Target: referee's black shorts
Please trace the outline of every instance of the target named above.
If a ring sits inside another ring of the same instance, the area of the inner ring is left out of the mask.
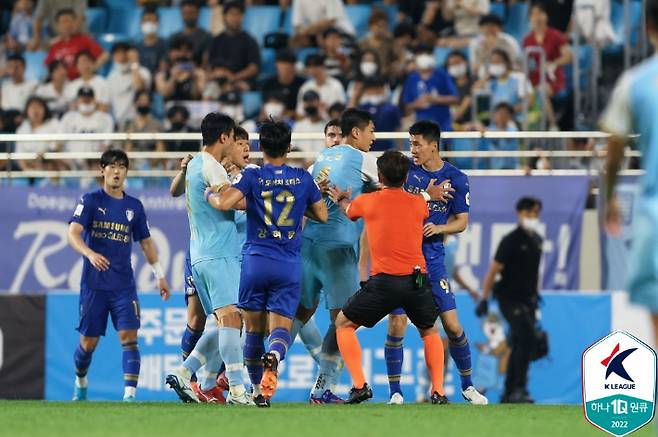
[[[361,326],[372,327],[396,308],[403,308],[411,321],[419,329],[425,329],[433,327],[439,315],[439,311],[434,300],[429,282],[425,276],[425,285],[419,289],[415,289],[413,275],[398,276],[379,274],[370,278],[357,293],[350,298],[342,310],[343,314],[352,322]]]

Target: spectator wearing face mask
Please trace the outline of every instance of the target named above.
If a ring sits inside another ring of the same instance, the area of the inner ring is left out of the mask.
[[[168,42],[160,38],[158,34],[159,28],[159,18],[157,12],[157,8],[153,6],[148,6],[144,8],[141,20],[141,30],[143,37],[136,45],[142,65],[148,69],[152,75],[155,75],[159,69],[162,62],[166,59]]]
[[[340,81],[329,76],[326,70],[324,60],[324,56],[320,54],[309,54],[305,60],[306,73],[309,78],[301,87],[298,95],[297,112],[298,116],[304,116],[304,103],[302,98],[307,91],[314,90],[320,97],[320,112],[323,117],[326,115],[328,107],[337,102],[345,104],[347,100],[344,88]]]
[[[469,122],[471,117],[471,90],[473,83],[471,77],[467,60],[464,54],[458,51],[453,51],[447,56],[445,67],[448,73],[453,80],[457,89],[458,103],[451,105],[451,112],[454,125],[462,125]]]
[[[514,37],[502,31],[503,23],[500,17],[494,14],[489,14],[480,18],[479,25],[480,32],[478,36],[472,39],[469,45],[469,58],[471,65],[471,72],[481,78],[486,75],[486,66],[494,49],[502,49],[508,53],[512,62],[513,69],[517,70],[521,68],[522,64],[522,59],[521,50],[517,41]]]
[[[210,33],[198,26],[198,21],[200,10],[199,3],[194,0],[184,0],[180,2],[180,10],[184,26],[183,30],[170,36],[169,46],[182,39],[189,41],[192,46],[192,50],[191,57],[197,65],[201,65],[203,61],[203,57],[210,43],[212,37]]]
[[[151,75],[147,68],[140,66],[138,51],[129,44],[121,42],[114,45],[112,49],[113,64],[113,68],[107,79],[109,87],[112,91],[110,98],[112,112],[118,124],[121,125],[131,118],[135,116],[135,109],[133,105],[136,92],[150,89],[151,85]]]
[[[111,116],[105,112],[98,109],[93,88],[87,86],[83,86],[78,89],[76,102],[75,105],[76,109],[68,112],[64,115],[61,121],[61,129],[62,133],[111,133],[114,131],[114,124]],[[109,141],[87,140],[89,141],[70,141],[65,144],[65,151],[70,152],[101,152],[111,145]],[[90,167],[92,162],[88,160],[85,161],[81,160],[76,163],[79,168]]]
[[[8,77],[3,80],[0,88],[1,100],[0,99],[2,110],[14,109],[22,112],[28,99],[35,89],[38,84],[32,80],[25,80],[25,59],[20,55],[11,55],[7,61],[7,71]]]
[[[401,115],[398,106],[394,105],[388,101],[387,85],[385,81],[382,77],[373,77],[365,80],[364,85],[364,90],[360,100],[359,108],[367,111],[372,115],[375,129],[380,132],[394,132],[399,130],[401,125]],[[397,148],[394,140],[386,139],[377,139],[374,143],[370,150],[373,151],[385,151],[393,148]]]
[[[172,133],[186,133],[193,132],[195,131],[188,126],[190,115],[189,110],[184,106],[180,105],[172,105],[167,112],[167,120],[169,127],[165,132]],[[178,140],[174,141],[167,141],[165,144],[166,150],[172,152],[177,152],[186,151],[195,152],[199,151],[201,146],[200,141],[188,140]]]
[[[351,107],[356,106],[359,102],[364,90],[364,84],[366,80],[376,77],[383,77],[383,69],[380,62],[379,57],[377,52],[372,50],[367,50],[362,52],[355,74],[355,78],[348,84],[347,93],[349,97],[348,106]],[[390,94],[390,89],[387,90]]]
[[[396,56],[394,46],[394,39],[389,27],[388,15],[384,11],[374,6],[368,21],[368,32],[359,42],[359,48],[362,53],[368,51],[373,51],[377,53],[380,58],[382,70],[378,73],[387,78],[395,69],[394,65]]]
[[[263,122],[271,118],[277,121],[284,121],[292,128],[294,125],[294,121],[286,115],[284,97],[280,94],[274,93],[270,93],[267,97],[262,107],[259,117],[259,121]]]
[[[151,94],[146,90],[141,90],[136,92],[133,99],[133,103],[135,108],[135,114],[133,118],[125,120],[120,126],[121,130],[132,133],[155,133],[164,131],[163,124],[151,114],[152,104]],[[125,147],[125,151],[165,151],[165,146],[162,141],[127,141]]]
[[[457,90],[452,79],[445,70],[436,67],[436,60],[433,54],[433,48],[429,46],[420,46],[417,50],[415,59],[416,71],[412,72],[406,79],[402,95],[402,102],[405,106],[407,112],[414,112],[417,120],[431,120],[437,122],[440,126],[442,131],[452,131],[452,123],[450,105],[458,103]]]
[[[305,79],[296,74],[295,65],[297,59],[294,51],[287,49],[281,49],[276,54],[276,73],[265,79],[261,85],[261,92],[265,101],[273,94],[279,95],[282,98],[285,105],[284,109],[286,117],[290,118],[294,118],[298,98],[298,94],[301,87],[305,82]]]
[[[99,110],[107,111],[109,106],[110,91],[108,87],[107,80],[103,77],[95,73],[95,69],[93,56],[88,51],[83,51],[77,54],[75,64],[80,76],[76,79],[69,82],[66,88],[65,93],[70,105],[73,105],[78,97],[78,91],[83,87],[89,87],[94,90],[95,102]]]
[[[320,96],[316,91],[310,90],[303,94],[302,99],[305,116],[296,122],[293,128],[293,133],[315,133],[322,132],[327,121],[322,115],[320,109]],[[320,152],[324,147],[324,140],[296,140],[294,146],[302,151],[309,152]]]

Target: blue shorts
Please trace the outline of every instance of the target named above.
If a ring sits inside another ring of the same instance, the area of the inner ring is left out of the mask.
[[[654,313],[658,313],[658,202],[642,200],[638,207],[633,224],[634,236],[629,265],[629,290],[631,302],[644,306]]]
[[[244,255],[240,279],[239,302],[239,308],[249,311],[265,311],[272,312],[291,319],[294,317],[300,301],[302,268],[300,262],[284,261],[258,255]]]
[[[198,296],[206,315],[211,315],[218,309],[230,305],[234,305],[238,303],[238,295],[240,275],[240,263],[238,257],[224,257],[197,262],[192,267],[193,279]]]
[[[111,316],[114,327],[117,331],[140,329],[140,309],[136,289],[132,288],[117,290],[98,290],[82,288],[80,294],[79,317],[79,325],[76,329],[84,336],[89,337],[105,336],[108,316]]]
[[[185,262],[184,279],[184,292],[185,302],[188,306],[188,298],[191,296],[199,295],[194,284],[191,262],[189,258],[186,258]]]
[[[303,268],[301,306],[308,309],[314,308],[319,302],[321,291],[325,292],[327,309],[341,309],[350,297],[360,289],[358,267],[358,258],[354,247],[332,248],[317,244],[309,239],[303,239],[302,248],[302,262]]]
[[[430,282],[433,297],[440,314],[452,310],[456,309],[456,303],[454,294],[450,288],[450,284],[443,262],[428,264],[428,278]],[[397,308],[389,314],[396,315],[401,315],[406,314],[402,308]]]

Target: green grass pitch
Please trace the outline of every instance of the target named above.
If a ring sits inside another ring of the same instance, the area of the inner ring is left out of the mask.
[[[401,406],[390,406],[382,404],[368,404],[353,406],[323,406],[300,404],[274,404],[271,409],[171,403],[140,403],[130,404],[102,402],[89,402],[83,403],[32,401],[0,401],[0,435],[15,437],[44,435],[49,436],[194,436],[198,435],[271,437],[278,436],[391,436],[404,437],[465,436],[504,437],[517,436],[539,437],[602,436],[606,434],[587,423],[580,406],[512,405],[494,405],[483,407],[460,405],[439,406],[427,404],[412,404]],[[632,436],[656,436],[655,423],[645,426]]]

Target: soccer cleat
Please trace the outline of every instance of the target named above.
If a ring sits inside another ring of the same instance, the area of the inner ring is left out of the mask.
[[[473,386],[470,386],[461,392],[464,399],[468,402],[473,405],[488,405],[488,399],[483,395],[478,392]]]
[[[319,397],[315,397],[311,394],[309,401],[310,404],[344,404],[345,400],[337,396],[330,390],[325,390],[323,394]]]
[[[207,391],[203,391],[200,387],[198,383],[192,381],[191,386],[201,403],[225,404],[226,400],[223,389],[217,386]]]
[[[270,400],[265,398],[262,394],[258,394],[257,396],[253,398],[253,400],[256,406],[260,408],[267,408],[271,407]]]
[[[388,403],[388,405],[402,405],[404,404],[404,400],[402,394],[398,392],[395,392],[391,397]]]
[[[87,387],[81,387],[75,386],[74,393],[72,400],[75,401],[86,401],[87,399]]]
[[[437,404],[442,405],[449,404],[449,400],[448,399],[445,395],[440,395],[437,391],[433,392],[430,399],[432,404]]]
[[[368,400],[372,398],[373,394],[372,389],[365,382],[363,387],[359,389],[353,387],[350,391],[348,400],[345,402],[348,404],[357,404]]]
[[[230,392],[227,398],[226,403],[230,405],[239,405],[252,406],[256,405],[250,394],[245,391],[241,395],[237,396],[233,396]]]
[[[185,373],[189,373],[182,367],[174,369],[170,374],[168,374],[165,381],[168,386],[175,391],[179,398],[185,403],[197,403],[201,402],[191,386],[190,379]]]
[[[123,397],[123,402],[128,403],[136,402],[135,401],[136,397],[132,395],[128,395]]]
[[[260,386],[261,392],[265,399],[270,400],[275,393],[278,381],[278,374],[277,370],[278,366],[278,361],[276,357],[273,353],[268,352],[264,354],[262,358],[264,370]]]

